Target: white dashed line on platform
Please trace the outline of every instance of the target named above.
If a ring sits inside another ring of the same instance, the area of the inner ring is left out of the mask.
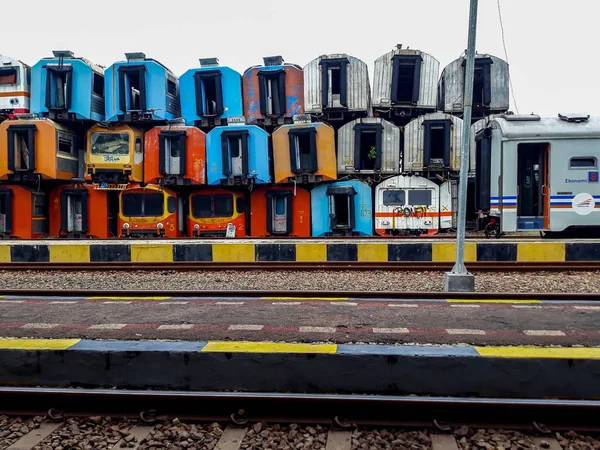
[[[373,328],[373,333],[392,334],[404,334],[409,333],[409,329],[407,328]]]
[[[227,330],[234,331],[261,331],[264,327],[264,325],[255,325],[249,324],[245,325],[244,324],[240,325],[230,325]]]
[[[158,330],[188,330],[193,328],[195,326],[192,324],[163,324],[158,327]]]
[[[302,333],[334,333],[336,332],[336,328],[332,327],[322,327],[304,326],[300,326],[298,330]]]
[[[562,331],[558,330],[526,330],[523,332],[527,335],[532,336],[563,336],[567,335]]]
[[[446,329],[446,333],[453,335],[484,335],[487,333],[483,330],[475,329]]]

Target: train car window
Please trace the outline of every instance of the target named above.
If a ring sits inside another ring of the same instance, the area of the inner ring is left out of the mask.
[[[158,217],[163,215],[164,211],[164,201],[163,194],[144,194],[144,215],[147,216]]]
[[[422,58],[418,55],[396,55],[393,59],[392,87],[391,98],[392,103],[402,103],[409,104],[418,102],[420,85],[420,79]]]
[[[138,137],[138,138],[135,139],[135,150],[134,148],[135,153],[139,154],[143,152],[143,143],[142,139]]]
[[[213,217],[231,217],[233,214],[233,195],[213,195]]]
[[[373,171],[381,169],[382,159],[383,127],[381,123],[371,124],[359,123],[354,126],[354,166],[355,170],[366,170]]]
[[[172,96],[176,96],[177,94],[177,86],[175,82],[175,81],[168,79],[167,82],[167,93]]]
[[[294,129],[289,131],[290,161],[290,169],[292,173],[313,172],[318,171],[318,165],[316,143],[316,138],[317,130],[313,127],[308,128]]]
[[[451,137],[451,130],[452,122],[448,119],[440,120],[426,120],[423,122],[424,130],[424,139],[423,162],[423,166],[439,166],[448,167],[450,163]]]
[[[349,61],[347,58],[334,58],[330,59],[322,59],[319,63],[321,70],[322,107],[338,108],[347,106],[347,77]]]
[[[170,214],[174,214],[176,212],[177,208],[177,199],[174,197],[168,197],[167,204],[168,213]]]
[[[597,168],[597,159],[594,157],[572,157],[570,160],[570,167],[568,167],[572,169],[585,168]]]
[[[236,200],[236,209],[237,213],[241,214],[245,212],[245,203],[243,198],[242,197],[238,197]]]
[[[196,112],[198,116],[213,115],[218,115],[223,114],[224,110],[223,104],[222,83],[222,76],[220,70],[211,70],[207,71],[199,71],[194,74],[196,101]]]
[[[4,67],[0,69],[0,85],[4,85],[15,84],[17,83],[18,67]]]
[[[418,206],[431,205],[432,197],[432,190],[408,190],[408,205],[414,206]]]
[[[198,218],[208,218],[212,216],[212,195],[193,195],[191,203],[191,212],[193,217]]]
[[[32,195],[33,203],[33,214],[36,216],[45,216],[46,214],[46,199],[44,195],[39,193],[35,193]]]
[[[93,79],[93,94],[100,97],[104,98],[104,78],[101,74],[95,73],[94,72]]]
[[[260,107],[261,114],[266,115],[284,115],[287,109],[285,82],[285,69],[276,70],[258,71],[259,85]]]
[[[122,215],[128,217],[141,217],[148,216],[155,217],[162,216],[164,211],[164,203],[163,195],[159,193],[123,193],[121,199]]]
[[[405,205],[405,201],[406,195],[404,190],[395,189],[383,190],[383,206],[401,206]]]
[[[61,152],[76,156],[77,154],[76,141],[74,136],[69,134],[64,133],[59,131],[58,136],[59,148],[57,149]]]
[[[91,153],[94,154],[123,155],[129,155],[129,135],[126,133],[109,133],[99,132],[97,133],[92,133],[91,140]]]

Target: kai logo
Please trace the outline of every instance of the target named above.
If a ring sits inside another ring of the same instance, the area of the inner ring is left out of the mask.
[[[580,215],[588,215],[594,210],[595,206],[595,200],[591,194],[585,193],[580,193],[575,196],[572,201],[572,207],[575,212]]]
[[[120,162],[120,157],[109,155],[105,155],[103,156],[104,162]]]

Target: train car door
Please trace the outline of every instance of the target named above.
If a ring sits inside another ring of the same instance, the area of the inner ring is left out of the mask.
[[[327,188],[327,193],[329,201],[329,207],[330,227],[332,231],[342,230],[351,231],[355,226],[355,219],[354,196],[356,193],[352,187],[342,186],[336,186]]]
[[[549,229],[549,163],[550,145],[546,143],[529,143],[527,144],[519,144],[517,148],[517,229]]]
[[[291,233],[292,229],[292,193],[289,191],[275,191],[266,193],[267,199],[267,232],[278,235],[283,235]]]
[[[8,189],[2,189],[0,192],[0,233],[11,233],[12,231],[11,210],[12,212],[12,191]]]
[[[177,176],[185,174],[186,156],[186,149],[187,137],[186,132],[177,130],[173,131],[169,130],[170,131],[162,130],[159,135],[159,149],[161,161],[159,169],[160,173],[167,175],[172,175]]]
[[[231,175],[243,175],[243,165],[242,148],[242,144],[241,140],[236,140],[235,145],[230,146],[231,164]]]
[[[87,232],[87,204],[88,198],[87,191],[70,190],[66,190],[61,193],[62,212],[61,231],[70,234],[82,234]]]

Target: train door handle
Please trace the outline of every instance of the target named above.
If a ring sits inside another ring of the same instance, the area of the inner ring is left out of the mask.
[[[520,190],[519,189],[519,185],[517,185],[516,195],[519,196],[519,192]]]
[[[546,196],[547,194],[547,185],[543,184],[545,185],[542,185],[542,196]]]

